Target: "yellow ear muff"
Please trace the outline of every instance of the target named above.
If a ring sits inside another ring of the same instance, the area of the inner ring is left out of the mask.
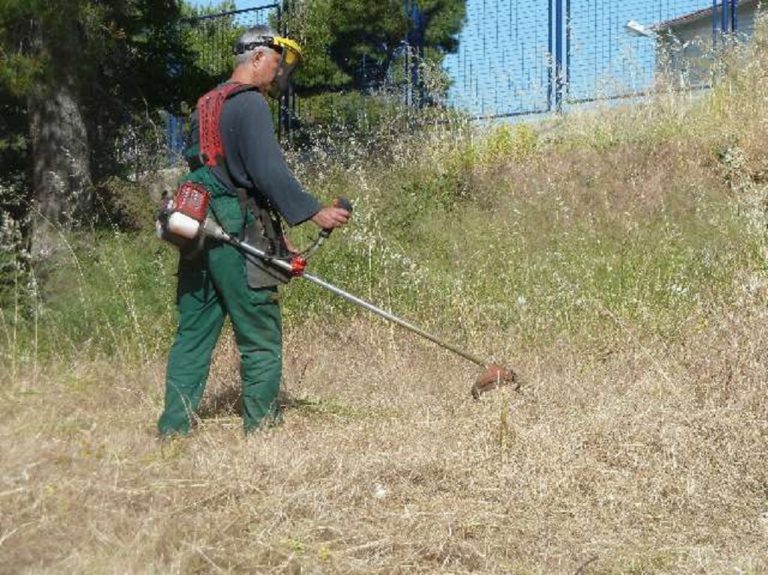
[[[295,66],[303,59],[303,53],[301,47],[297,42],[291,39],[282,37],[274,37],[272,40],[275,45],[280,47],[283,51],[285,64],[289,66]]]

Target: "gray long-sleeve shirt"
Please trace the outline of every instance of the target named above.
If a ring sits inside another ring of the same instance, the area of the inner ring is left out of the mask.
[[[249,90],[235,95],[228,99],[223,106],[220,125],[229,176],[236,186],[245,188],[251,193],[262,194],[291,226],[302,223],[316,214],[323,207],[315,198],[304,190],[287,165],[274,132],[274,127],[269,107],[263,96],[257,90]],[[192,120],[193,137],[198,137],[196,113]]]

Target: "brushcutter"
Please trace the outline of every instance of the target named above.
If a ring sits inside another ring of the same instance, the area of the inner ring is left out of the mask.
[[[339,288],[316,276],[306,272],[307,261],[331,234],[331,229],[322,230],[313,244],[307,249],[286,259],[275,257],[236,238],[225,232],[217,222],[207,218],[200,227],[200,234],[229,244],[248,254],[259,258],[265,262],[289,273],[294,277],[300,277],[325,289],[345,299],[350,302],[371,312],[388,321],[396,324],[450,351],[483,368],[483,371],[472,386],[471,391],[473,398],[479,399],[482,394],[503,385],[514,385],[517,390],[520,384],[515,372],[495,363],[487,363],[475,355],[442,340],[409,322],[394,315],[344,290]],[[352,212],[352,205],[344,198],[334,199],[334,205]]]

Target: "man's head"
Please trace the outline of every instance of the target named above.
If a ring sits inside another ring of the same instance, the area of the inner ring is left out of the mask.
[[[264,93],[268,93],[274,97],[287,90],[290,76],[293,70],[301,59],[301,48],[291,40],[277,36],[273,30],[266,26],[257,26],[247,30],[238,40],[234,48],[235,58],[235,69],[232,78],[238,81],[255,85]]]

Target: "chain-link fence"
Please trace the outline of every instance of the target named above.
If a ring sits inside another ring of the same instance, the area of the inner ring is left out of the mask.
[[[554,111],[587,102],[643,94],[651,88],[663,63],[678,62],[678,72],[691,74],[696,66],[703,68],[688,78],[690,87],[700,86],[705,79],[705,56],[715,52],[721,35],[742,32],[749,34],[760,2],[752,0],[529,0],[467,0],[467,20],[461,35],[459,53],[446,57],[446,68],[453,82],[449,95],[449,103],[477,117],[502,117]]]
[[[467,15],[456,53],[447,55],[443,65],[452,83],[443,101],[475,118],[490,118],[520,116],[562,110],[588,102],[642,95],[652,88],[663,62],[685,77],[689,88],[708,83],[706,56],[714,52],[723,35],[751,31],[760,0],[495,0],[466,0]],[[198,54],[198,64],[210,75],[223,80],[230,71],[232,45],[244,28],[263,23],[279,28],[283,2],[260,7],[199,17],[184,22],[185,31]],[[418,104],[424,100],[413,95],[424,90],[416,56],[424,52],[421,46],[409,46],[424,35],[409,32],[403,40],[404,53],[410,55],[411,63],[406,59],[402,100],[406,104]],[[292,97],[282,102],[276,118],[280,131],[288,131],[293,120],[302,118],[302,104]],[[181,120],[169,118],[169,134],[172,150],[181,147]],[[405,0],[403,8],[408,16],[418,19],[418,1]]]
[[[195,73],[210,79],[212,84],[205,89],[212,88],[214,84],[225,80],[232,73],[233,57],[233,47],[239,36],[248,28],[259,25],[280,26],[281,6],[278,2],[258,7],[205,15],[186,19],[181,24],[186,45],[190,46],[195,55]],[[171,163],[176,162],[183,151],[186,136],[185,129],[187,118],[168,114],[166,129]],[[283,122],[276,122],[282,130]],[[178,73],[190,73],[186,69]],[[278,112],[276,107],[276,120]]]
[[[233,46],[242,32],[248,28],[260,25],[270,25],[274,26],[279,24],[281,5],[276,3],[264,6],[196,17],[187,19],[183,24],[197,55],[197,64],[210,74],[215,76],[226,77],[231,71],[233,59]]]

